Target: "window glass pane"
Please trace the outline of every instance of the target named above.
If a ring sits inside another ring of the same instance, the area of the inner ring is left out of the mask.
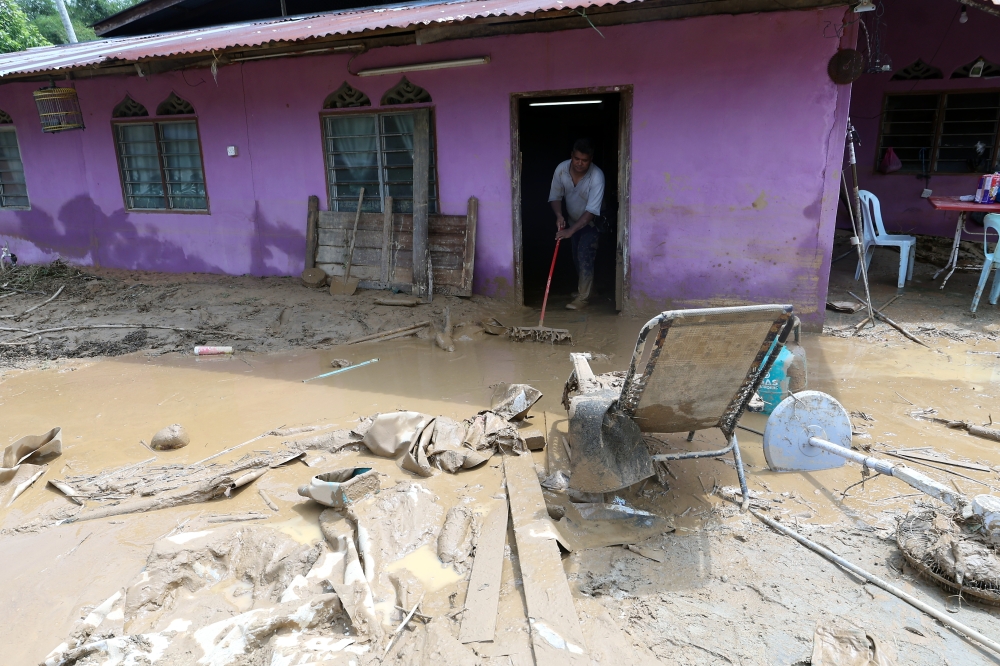
[[[992,171],[998,122],[1000,118],[1000,92],[947,94],[936,163],[936,171],[948,173],[982,173]]]
[[[17,141],[16,132],[13,128],[1,128],[0,133],[0,208],[8,207],[23,208],[29,207],[29,203],[23,169]]]
[[[920,95],[892,95],[887,97],[882,127],[881,143],[878,157],[880,163],[890,146],[902,163],[902,172],[920,173],[931,168],[932,149],[935,135],[939,98],[939,94],[922,94]]]
[[[151,123],[129,123],[115,125],[120,170],[126,202],[126,207],[130,209],[166,209],[157,148],[155,125]]]
[[[327,176],[331,211],[356,211],[361,186],[365,188],[362,210],[369,212],[381,212],[382,189],[379,174],[378,131],[375,115],[324,116],[325,151],[327,162]]]
[[[158,123],[163,171],[163,180],[166,187],[167,201],[170,209],[201,210],[207,209],[207,198],[196,122]]]
[[[394,114],[325,116],[323,121],[329,195],[331,210],[355,211],[360,187],[365,186],[364,211],[382,212],[383,196],[392,196],[394,212],[412,213],[413,148],[414,114]],[[433,129],[432,121],[431,137],[429,209],[431,213],[437,213],[437,191]]]

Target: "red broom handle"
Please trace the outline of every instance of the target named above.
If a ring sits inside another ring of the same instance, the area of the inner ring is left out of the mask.
[[[549,292],[560,245],[562,239],[557,239],[554,253],[551,264],[542,305],[541,314],[538,327],[542,327],[544,319]]]

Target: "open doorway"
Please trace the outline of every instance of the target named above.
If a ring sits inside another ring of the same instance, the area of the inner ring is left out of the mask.
[[[540,308],[555,246],[555,220],[548,198],[553,173],[558,165],[569,158],[575,140],[589,138],[595,150],[593,163],[602,169],[605,177],[605,190],[602,209],[604,222],[598,245],[593,288],[589,308],[611,312],[621,308],[622,261],[619,206],[620,170],[620,151],[622,144],[622,92],[600,92],[591,94],[553,94],[545,96],[522,96],[515,99],[517,118],[518,156],[520,163],[519,213],[519,232],[520,285],[523,289],[523,305]],[[561,243],[549,298],[549,308],[560,308],[570,301],[577,286],[577,275],[572,256],[571,241]]]

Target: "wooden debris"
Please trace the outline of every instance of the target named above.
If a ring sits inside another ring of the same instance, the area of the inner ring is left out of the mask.
[[[65,520],[66,523],[79,522],[135,513],[142,513],[176,506],[206,502],[221,497],[233,487],[233,478],[222,476],[195,486],[189,486],[165,495],[157,496],[145,499],[126,501],[114,506],[105,507],[83,512]]]
[[[463,616],[459,639],[460,643],[490,641],[494,639],[500,593],[502,566],[504,561],[508,519],[508,507],[506,501],[498,501],[485,521],[477,543],[475,558],[464,608],[468,610]]]
[[[534,656],[537,664],[567,664],[573,666],[590,666],[590,661],[557,544],[530,454],[521,456],[504,456],[504,468],[517,549],[530,625]]]
[[[899,450],[892,451],[901,458],[947,465],[957,467],[984,472],[990,472],[993,470],[986,466],[972,463],[957,461],[945,458],[940,458],[928,456],[924,456]]]
[[[380,297],[375,299],[375,304],[386,306],[391,306],[414,307],[417,305],[423,303],[421,299],[414,297],[398,297],[394,298]]]
[[[894,328],[907,338],[917,343],[930,349],[931,347],[894,321],[888,318],[877,309],[873,309],[873,313],[876,318],[888,324]],[[865,303],[859,297],[851,292],[847,292],[853,297],[863,303]]]
[[[53,295],[43,302],[27,309],[19,314],[5,315],[0,315],[0,319],[13,318],[18,319],[44,306],[59,296],[66,286],[64,285],[59,287],[59,288]]]
[[[538,429],[533,428],[531,429],[522,430],[518,432],[519,437],[524,441],[528,450],[533,451],[543,450],[546,445],[545,435]]]
[[[383,658],[388,654],[396,639],[402,630],[403,630],[413,617],[420,605],[423,599],[423,595],[422,593],[417,602],[402,621],[393,632],[383,654]]]
[[[348,345],[377,340],[386,340],[415,334],[421,329],[430,325],[431,321],[423,321],[411,325],[368,335],[357,338],[344,343]]]
[[[860,332],[861,329],[871,321],[871,318],[866,316],[859,324],[855,326],[855,333]],[[891,299],[884,304],[879,308],[873,310],[877,311],[885,309],[901,296],[897,295]],[[858,308],[859,310],[864,306],[859,306]]]

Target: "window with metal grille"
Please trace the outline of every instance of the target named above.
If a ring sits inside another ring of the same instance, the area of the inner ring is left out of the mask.
[[[393,212],[413,213],[413,145],[414,115],[410,113],[381,113],[377,114],[332,114],[323,116],[324,136],[330,211],[356,211],[360,187],[366,188],[361,210],[367,212],[383,212],[385,197],[393,197]],[[428,207],[431,214],[438,210],[433,115],[430,132],[430,165]]]
[[[15,128],[0,126],[0,208],[29,208],[29,202],[24,174],[23,165],[20,155]]]
[[[903,165],[899,173],[934,174],[982,173],[993,170],[997,159],[998,126],[1000,126],[1000,90],[953,93],[889,94],[885,99],[877,163],[881,163],[888,148],[892,148]]]
[[[162,122],[119,122],[114,124],[115,138],[126,208],[130,210],[171,211],[208,211],[208,200],[197,123],[193,120]]]

